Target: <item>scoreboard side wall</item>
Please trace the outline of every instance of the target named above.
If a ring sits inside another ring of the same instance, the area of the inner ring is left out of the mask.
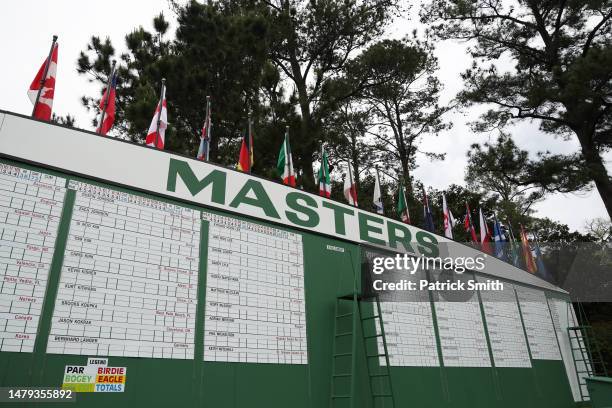
[[[354,277],[360,270],[360,249],[357,245],[303,232],[304,276],[307,321],[308,365],[203,362],[206,257],[208,232],[207,222],[203,220],[201,232],[198,302],[195,339],[195,356],[193,360],[185,360],[109,357],[109,366],[128,368],[125,393],[80,393],[74,407],[146,407],[167,406],[196,407],[329,407],[336,297],[352,291]],[[450,407],[574,407],[562,361],[534,360],[532,368],[499,368],[391,367],[397,406]],[[86,365],[87,356],[47,354],[45,350],[51,324],[53,309],[75,194],[70,189],[67,193],[34,353],[0,352],[0,386],[33,386],[60,387],[65,365]],[[356,373],[358,377],[359,406],[371,406],[363,345],[359,339]],[[1,159],[5,163],[140,195],[144,194]],[[181,206],[202,209],[195,206],[180,202]],[[176,202],[155,196],[158,201]],[[14,406],[35,406],[21,403]]]

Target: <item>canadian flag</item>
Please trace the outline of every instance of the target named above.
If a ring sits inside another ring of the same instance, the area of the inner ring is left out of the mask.
[[[158,103],[145,141],[147,146],[155,147],[163,151],[165,143],[165,132],[168,126],[167,109],[166,96],[165,94],[166,90],[165,85],[162,88],[160,103]],[[161,111],[159,110],[161,105]]]
[[[50,55],[42,64],[39,70],[31,84],[28,92],[28,96],[34,106],[33,117],[37,119],[49,121],[51,118],[55,87],[58,56],[58,43],[54,42]],[[40,91],[40,96],[38,96]]]

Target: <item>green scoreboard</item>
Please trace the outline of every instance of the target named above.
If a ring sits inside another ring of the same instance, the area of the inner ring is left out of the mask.
[[[76,394],[76,401],[54,403],[59,406],[104,407],[325,407],[331,403],[337,297],[351,292],[374,256],[382,252],[437,255],[446,239],[384,217],[225,168],[80,131],[38,122],[5,111],[0,116],[0,387],[13,390],[38,388],[68,390]],[[492,278],[505,282],[503,291],[474,291],[463,302],[449,302],[436,291],[426,295],[406,293],[401,301],[381,303],[395,406],[446,407],[571,407],[584,398],[583,379],[578,377],[576,363],[566,328],[576,324],[567,292],[496,259],[488,259],[484,272],[467,274],[477,282]],[[357,353],[353,373],[359,386],[346,406],[374,407],[368,375],[366,354]],[[14,395],[0,406],[37,406],[43,403],[21,401]],[[358,350],[368,348],[360,337]],[[384,349],[379,336],[375,348]],[[385,365],[383,357],[374,363]],[[340,400],[330,406],[343,406]]]

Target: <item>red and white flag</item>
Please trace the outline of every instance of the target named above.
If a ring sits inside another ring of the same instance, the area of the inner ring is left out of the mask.
[[[491,235],[489,230],[481,208],[479,210],[480,235],[480,239],[481,247],[482,251],[487,253],[492,254],[492,249],[490,243]]]
[[[447,204],[446,198],[444,194],[442,194],[443,206],[444,228],[444,235],[448,238],[453,239],[453,233],[452,229],[455,224],[455,220],[452,213],[448,207]]]
[[[116,111],[116,103],[115,103],[117,79],[117,74],[113,66],[111,74],[111,78],[104,94],[100,101],[99,108],[101,112],[97,132],[102,135],[106,135],[112,127],[114,123]]]
[[[478,241],[477,236],[476,238],[476,233],[472,220],[471,215],[471,211],[467,202],[466,203],[466,215],[464,221],[464,226],[465,230],[468,235],[468,240],[472,239],[471,240],[471,242],[477,243]]]
[[[160,102],[158,104],[147,135],[146,138],[146,146],[156,147],[158,149],[163,150],[165,145],[165,134],[168,124],[167,111],[166,94],[166,88],[163,84],[162,89]]]
[[[356,207],[357,205],[357,195],[356,184],[353,178],[350,166],[350,161],[349,163],[348,172],[345,177],[344,184],[344,195],[349,204]]]
[[[58,43],[55,42],[51,51],[50,56],[45,59],[30,86],[28,92],[28,96],[34,106],[33,117],[37,119],[49,121],[51,118],[55,87],[58,56]],[[40,90],[40,96],[38,96]]]

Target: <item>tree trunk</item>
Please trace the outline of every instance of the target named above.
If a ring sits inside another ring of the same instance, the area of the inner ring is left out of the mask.
[[[406,199],[406,203],[411,220],[412,224],[414,221],[414,209],[411,209],[410,206],[411,198],[413,194],[411,182],[411,178],[410,174],[408,158],[403,156],[400,158],[402,169],[402,173],[403,180],[402,180],[404,187]]]
[[[584,136],[579,134],[578,138],[581,144],[582,151],[588,170],[602,200],[606,208],[609,217],[612,221],[612,179],[608,174],[607,170],[599,153],[592,144],[589,136]]]
[[[308,101],[308,94],[305,84],[298,84],[297,89],[301,115],[300,138],[301,136],[300,151],[300,165],[302,172],[302,183],[305,189],[314,191],[314,177],[313,164],[311,159],[314,153],[315,146],[314,141],[313,127],[311,121],[310,105]]]

